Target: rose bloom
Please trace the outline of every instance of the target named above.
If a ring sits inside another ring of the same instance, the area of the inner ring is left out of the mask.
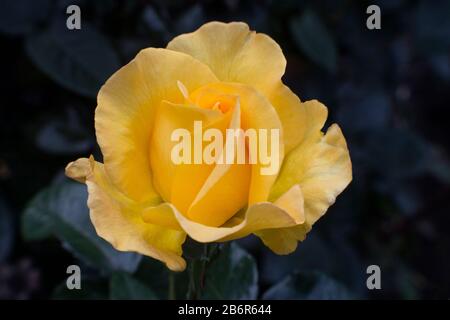
[[[333,123],[324,134],[321,130],[327,118],[327,107],[315,100],[302,102],[281,80],[286,68],[286,60],[279,45],[267,35],[253,32],[245,23],[228,23],[212,22],[204,25],[195,32],[178,36],[169,43],[166,49],[148,48],[141,51],[134,59],[111,76],[99,91],[95,116],[96,136],[103,155],[103,163],[97,162],[92,157],[79,159],[69,164],[66,169],[67,176],[87,184],[89,194],[88,201],[91,219],[99,236],[111,243],[117,250],[138,252],[164,262],[172,271],[185,270],[186,263],[182,256],[182,247],[187,235],[201,243],[228,241],[254,234],[276,254],[287,254],[293,252],[315,223],[327,210],[352,179],[351,161],[345,139],[339,127]],[[280,133],[279,149],[280,165],[275,174],[265,175],[261,173],[262,163],[202,164],[175,163],[171,158],[172,149],[178,142],[171,140],[171,133],[180,127],[192,132],[194,121],[202,121],[204,128],[215,128],[223,132],[228,128],[278,129]]]

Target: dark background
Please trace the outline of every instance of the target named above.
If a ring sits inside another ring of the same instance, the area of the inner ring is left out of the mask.
[[[450,298],[450,175],[448,121],[450,102],[450,1],[241,1],[45,1],[3,0],[0,5],[1,76],[0,103],[0,299],[17,299],[61,297],[94,298],[114,297],[111,287],[119,286],[129,274],[152,289],[156,297],[165,298],[167,283],[163,274],[169,273],[157,262],[130,254],[118,255],[108,245],[95,236],[87,218],[84,186],[67,183],[62,175],[65,165],[76,158],[98,153],[93,126],[96,93],[101,85],[113,72],[133,58],[141,48],[164,47],[170,39],[179,34],[192,31],[207,21],[246,21],[253,30],[268,34],[281,45],[288,62],[284,82],[303,100],[318,99],[327,105],[330,113],[328,124],[338,122],[347,139],[353,164],[353,181],[293,255],[275,256],[255,238],[250,237],[239,242],[257,262],[259,297],[270,287],[296,278],[302,272],[314,272],[316,279],[331,279],[351,293],[348,297],[378,299]],[[67,276],[66,267],[73,263],[81,265],[87,279],[82,296],[73,296],[60,288]],[[65,27],[68,4],[79,4],[82,18],[81,31],[68,31]],[[366,288],[366,267],[372,264],[380,265],[382,275],[382,289],[370,291]],[[366,29],[366,9],[372,3],[381,7],[381,30]],[[184,298],[185,272],[177,275],[177,297]],[[285,298],[300,297],[285,290]],[[327,298],[326,294],[312,297]]]

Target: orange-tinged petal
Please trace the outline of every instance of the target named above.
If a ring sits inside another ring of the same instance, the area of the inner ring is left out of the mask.
[[[250,31],[247,24],[240,22],[225,23],[219,22],[210,22],[202,26],[194,32],[181,35],[173,39],[168,45],[168,49],[186,53],[208,65],[220,81],[242,83],[254,87],[270,100],[277,112],[284,130],[284,140],[286,153],[293,149],[302,139],[303,126],[302,119],[304,111],[297,96],[290,91],[281,81],[286,67],[286,60],[281,49],[277,43],[267,35]]]
[[[272,174],[264,174],[262,169],[267,168],[268,165],[261,163],[259,157],[257,163],[252,165],[251,181],[250,185],[248,203],[250,205],[259,202],[267,201],[270,189],[275,180],[283,159],[284,150],[283,137],[284,132],[279,118],[274,108],[266,98],[250,86],[244,84],[234,83],[213,83],[199,89],[193,93],[194,100],[198,95],[200,99],[203,92],[219,92],[226,95],[234,95],[239,97],[240,107],[242,113],[240,126],[243,130],[254,129],[259,135],[260,129],[265,129],[268,136],[267,145],[268,143],[268,154],[271,155],[278,151],[278,165]],[[271,136],[271,130],[277,130],[279,135],[278,145],[278,149],[271,150],[272,139]],[[258,139],[258,152],[262,145]]]
[[[233,83],[212,83],[200,88],[192,93],[186,98],[189,102],[198,104],[201,108],[179,106],[164,102],[158,110],[155,123],[155,129],[150,149],[150,154],[155,185],[165,200],[171,203],[191,220],[211,226],[220,226],[246,205],[266,201],[271,187],[276,178],[283,155],[282,128],[276,112],[267,99],[250,86]],[[203,129],[218,128],[224,133],[223,124],[227,121],[230,114],[234,114],[228,129],[253,129],[258,133],[263,128],[268,136],[268,154],[277,153],[275,168],[272,174],[264,174],[264,168],[268,166],[260,161],[255,164],[249,165],[247,156],[247,164],[226,163],[213,165],[199,164],[174,164],[171,158],[173,148],[178,142],[172,142],[168,140],[172,132],[179,128],[184,128],[194,135],[193,128],[194,121],[202,120],[205,124]],[[224,105],[226,113],[220,119],[212,117],[213,121],[204,118],[205,114],[220,112],[211,108],[215,101]],[[271,150],[271,130],[277,130],[276,149]],[[230,103],[235,103],[237,107],[232,108]],[[220,207],[216,207],[216,203],[223,203]]]

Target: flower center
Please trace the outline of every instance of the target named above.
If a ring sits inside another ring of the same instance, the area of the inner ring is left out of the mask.
[[[216,89],[205,87],[200,88],[194,91],[190,95],[187,89],[182,82],[178,81],[177,83],[180,90],[187,102],[194,104],[201,108],[221,111],[222,113],[226,113],[236,105],[238,99],[238,95],[225,94]]]

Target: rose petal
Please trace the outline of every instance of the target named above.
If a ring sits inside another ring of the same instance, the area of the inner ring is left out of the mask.
[[[134,204],[133,200],[129,199],[116,190],[109,180],[102,164],[85,158],[81,158],[69,164],[66,169],[66,174],[70,177],[73,172],[79,172],[80,167],[87,173],[86,182],[88,189],[88,202],[91,220],[99,236],[113,245],[118,251],[132,251],[155,258],[165,263],[169,269],[176,271],[183,271],[187,265],[181,256],[183,243],[186,235],[183,231],[179,231],[147,223],[141,219],[141,210]],[[164,208],[156,207],[152,210],[161,210]],[[160,216],[165,212],[161,211]],[[79,174],[74,177],[79,178]],[[166,220],[170,219],[169,215]]]
[[[176,204],[181,211],[185,206],[185,202],[190,203],[198,190],[201,186],[213,168],[213,166],[204,164],[197,165],[193,164],[175,164],[172,158],[172,150],[179,142],[175,141],[171,141],[171,135],[175,130],[184,129],[188,131],[193,138],[194,121],[202,121],[205,127],[211,125],[222,126],[228,119],[220,111],[210,110],[182,104],[175,104],[167,101],[163,101],[157,111],[155,117],[154,130],[151,141],[147,147],[149,155],[153,177],[154,184],[159,193],[165,200]],[[190,170],[183,170],[186,166]],[[190,156],[194,157],[192,151]]]
[[[112,182],[124,193],[136,201],[145,201],[152,198],[157,194],[152,184],[152,176],[148,156],[148,152],[154,119],[155,111],[164,98],[174,103],[182,103],[184,98],[177,85],[177,81],[181,81],[190,91],[208,83],[217,81],[217,79],[207,66],[185,54],[165,49],[148,48],[140,52],[135,59],[111,76],[99,92],[95,120],[97,139],[103,153],[106,171]]]
[[[251,165],[251,179],[248,202],[249,205],[259,202],[267,201],[270,190],[275,180],[283,159],[284,150],[283,137],[284,132],[279,118],[274,108],[266,98],[250,86],[244,84],[230,83],[214,83],[199,89],[200,92],[210,90],[220,92],[227,95],[235,95],[239,97],[240,105],[242,114],[240,127],[244,130],[250,129],[255,130],[259,134],[259,129],[265,129],[268,136],[268,145],[271,146],[271,137],[270,139],[271,130],[278,130],[280,139],[278,142],[278,150],[272,150],[268,149],[268,155],[278,151],[278,166],[273,174],[263,174],[262,169],[268,166],[259,162]],[[262,146],[258,139],[258,151]]]
[[[270,199],[275,199],[296,184],[300,185],[304,196],[305,214],[305,224],[291,228],[266,231],[257,234],[267,246],[277,253],[286,254],[295,250],[298,241],[303,240],[306,234],[314,223],[321,217],[334,202],[337,195],[342,192],[352,179],[352,168],[348,149],[341,131],[337,125],[333,124],[324,136],[320,131],[324,124],[327,116],[327,108],[318,101],[313,100],[304,103],[307,112],[308,124],[305,133],[305,139],[285,159],[278,178],[271,192]]]
[[[250,178],[250,166],[247,164],[239,164],[218,163],[214,167],[195,197],[188,210],[186,216],[190,219],[199,223],[210,226],[220,226],[233,216],[237,212],[246,205],[248,198]],[[232,112],[229,129],[235,130],[240,128],[241,124],[241,112],[239,99]],[[227,145],[231,141],[226,141],[222,153],[222,157],[227,149]]]
[[[219,22],[211,22],[204,25],[194,32],[181,35],[173,39],[168,45],[168,49],[186,53],[208,65],[220,81],[241,83],[253,86],[268,98],[278,113],[284,132],[284,141],[287,152],[297,145],[302,138],[302,118],[304,111],[297,96],[290,91],[281,81],[286,67],[286,60],[281,49],[277,43],[267,35],[250,31],[247,24],[240,22],[225,23]]]
[[[263,230],[275,228],[282,228],[299,225],[304,221],[303,204],[302,194],[299,186],[293,186],[288,192],[273,203],[266,202],[254,204],[245,211],[242,218],[235,217],[220,227],[213,227],[204,225],[193,221],[181,214],[172,204],[168,203],[161,205],[167,209],[167,213],[171,212],[176,218],[181,226],[188,234],[192,238],[197,241],[202,242],[227,241],[244,237],[259,230]],[[147,220],[145,212],[142,219]]]
[[[174,38],[167,46],[168,49],[186,53],[209,66],[218,78],[222,81],[244,83],[253,85],[257,87],[271,87],[280,80],[285,71],[286,62],[281,49],[277,43],[265,34],[251,32],[247,24],[240,22],[225,23],[219,22],[210,22],[202,26],[193,33],[183,34]]]

